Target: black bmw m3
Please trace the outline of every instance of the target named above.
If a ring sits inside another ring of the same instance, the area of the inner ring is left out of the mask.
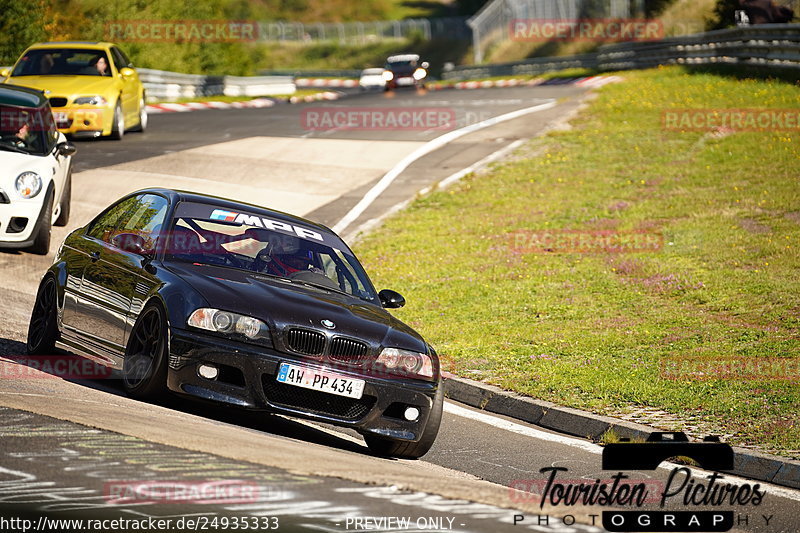
[[[118,370],[127,393],[136,398],[151,399],[169,392],[252,410],[270,411],[350,427],[361,433],[374,453],[414,459],[425,454],[436,439],[442,414],[443,393],[438,356],[418,333],[385,311],[405,304],[403,297],[391,290],[376,291],[351,249],[327,227],[273,210],[204,195],[164,189],[146,189],[123,197],[65,239],[39,286],[29,329],[27,348],[31,355],[51,353],[57,346]]]

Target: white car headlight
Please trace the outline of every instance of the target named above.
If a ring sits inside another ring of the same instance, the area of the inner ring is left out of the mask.
[[[41,192],[43,182],[41,177],[37,174],[33,172],[23,172],[15,179],[15,186],[16,190],[21,197],[27,199],[33,198]]]
[[[233,334],[240,334],[250,339],[269,338],[269,332],[268,326],[261,320],[251,317],[234,313],[211,308],[201,308],[194,311],[187,320],[187,325],[210,331],[228,335]]]
[[[74,100],[74,104],[81,105],[85,104],[98,106],[99,105],[106,105],[107,102],[105,98],[99,95],[93,96],[85,96],[79,97]]]
[[[426,354],[395,348],[384,348],[375,362],[381,364],[388,370],[393,373],[412,375],[428,378],[433,378],[433,366],[431,358]]]
[[[392,72],[387,70],[382,73],[382,76],[385,81],[390,81],[392,80],[394,76]]]
[[[425,69],[419,68],[418,68],[414,71],[413,76],[415,80],[420,80],[426,77],[427,73]]]

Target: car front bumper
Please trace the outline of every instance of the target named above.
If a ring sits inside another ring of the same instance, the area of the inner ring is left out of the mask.
[[[71,107],[53,108],[53,112],[58,130],[66,135],[71,135],[77,137],[94,137],[110,134],[113,117],[113,109],[102,107]]]
[[[31,245],[35,237],[33,234],[43,206],[43,200],[46,195],[43,191],[33,198],[27,200],[16,197],[16,192],[3,190],[5,197],[9,198],[10,203],[0,203],[0,248],[24,248]]]
[[[416,441],[421,438],[439,388],[439,383],[388,377],[375,378],[360,372],[341,367],[331,368],[317,361],[278,352],[273,349],[245,344],[205,334],[173,328],[170,344],[169,368],[167,382],[168,388],[174,392],[251,409],[262,410],[321,421],[395,439]],[[363,396],[359,400],[277,382],[276,377],[281,362],[329,371],[365,381]],[[211,364],[219,369],[218,378],[211,380],[201,377],[197,369],[202,363]],[[406,420],[403,415],[406,407],[417,407],[420,415],[413,421]]]

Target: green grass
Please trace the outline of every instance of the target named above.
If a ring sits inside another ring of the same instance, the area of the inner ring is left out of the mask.
[[[560,131],[530,142],[527,156],[495,167],[486,175],[468,177],[455,187],[419,198],[356,247],[377,285],[402,291],[410,304],[396,314],[419,330],[441,353],[444,369],[538,398],[606,414],[618,414],[633,406],[658,409],[698,422],[738,444],[748,444],[792,456],[800,456],[799,389],[796,380],[757,381],[664,379],[660,364],[679,356],[752,359],[771,357],[797,358],[800,351],[800,137],[797,132],[746,132],[712,135],[701,132],[666,131],[661,124],[661,110],[672,108],[797,108],[800,87],[776,81],[742,80],[708,74],[690,74],[677,67],[623,74],[627,82],[606,86],[568,131]],[[644,231],[662,233],[665,245],[659,251],[632,253],[555,253],[514,251],[514,232],[552,229]]]

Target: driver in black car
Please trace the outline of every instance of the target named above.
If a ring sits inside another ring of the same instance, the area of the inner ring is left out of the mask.
[[[318,273],[323,274],[322,270],[315,267],[314,264],[313,251],[302,248],[299,243],[295,246],[286,246],[270,243],[260,251],[257,257],[259,265],[263,265],[260,269],[263,273],[284,277],[288,277],[296,272],[310,270]]]

